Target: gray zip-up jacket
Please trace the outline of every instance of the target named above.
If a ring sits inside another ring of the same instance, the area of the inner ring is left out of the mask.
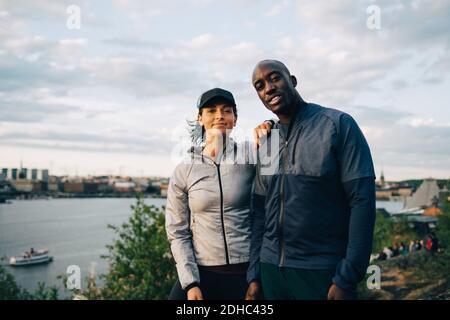
[[[248,148],[230,141],[223,156],[217,157],[217,165],[211,158],[201,155],[201,150],[195,149],[190,152],[188,157],[176,167],[170,180],[168,191],[166,211],[166,230],[176,264],[179,279],[183,289],[193,283],[201,283],[198,266],[212,266],[234,264],[249,262],[250,248],[250,201],[255,170]]]

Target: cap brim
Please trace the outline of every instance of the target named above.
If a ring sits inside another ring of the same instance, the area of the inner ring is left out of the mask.
[[[214,100],[224,100],[231,104],[231,105],[236,106],[235,102],[230,99],[230,98],[219,95],[218,96],[214,96],[210,98],[205,101],[198,107],[199,109],[204,107],[208,106],[209,103]]]

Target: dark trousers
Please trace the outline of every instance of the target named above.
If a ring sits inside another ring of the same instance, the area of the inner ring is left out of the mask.
[[[220,273],[200,270],[200,276],[201,282],[200,287],[204,300],[244,300],[248,285],[246,279],[246,274],[241,274],[237,275]],[[169,296],[169,300],[187,300],[187,292],[183,290],[178,279],[172,289]]]
[[[272,300],[276,299],[289,300],[327,300],[328,291],[332,284],[332,279],[336,270],[313,270],[293,268],[284,267],[280,267],[271,264],[261,263],[261,272],[262,288],[266,299]]]

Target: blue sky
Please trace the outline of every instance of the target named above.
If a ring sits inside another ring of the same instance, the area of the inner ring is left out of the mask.
[[[239,113],[237,136],[243,137],[262,120],[273,117],[260,103],[251,85],[251,71],[258,60],[273,57],[284,62],[299,79],[298,89],[305,100],[348,112],[357,120],[369,142],[378,175],[383,167],[387,179],[427,178],[450,178],[450,78],[450,1],[391,0],[281,1],[232,0],[140,1],[121,0],[111,1],[0,1],[0,167],[17,167],[22,159],[26,167],[49,168],[53,174],[117,174],[169,176],[176,164],[172,152],[186,134],[186,120],[195,118],[195,104],[200,93],[216,85],[231,90],[236,97]],[[67,7],[72,4],[81,9],[81,29],[67,29]],[[366,11],[371,4],[381,9],[380,30],[370,30],[366,24],[369,15]]]

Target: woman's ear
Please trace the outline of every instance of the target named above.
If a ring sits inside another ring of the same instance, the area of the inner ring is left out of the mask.
[[[238,116],[236,114],[234,117],[233,127],[237,126],[236,125]]]
[[[201,127],[202,125],[203,127],[202,118],[201,114],[198,114],[197,122],[198,121]]]

